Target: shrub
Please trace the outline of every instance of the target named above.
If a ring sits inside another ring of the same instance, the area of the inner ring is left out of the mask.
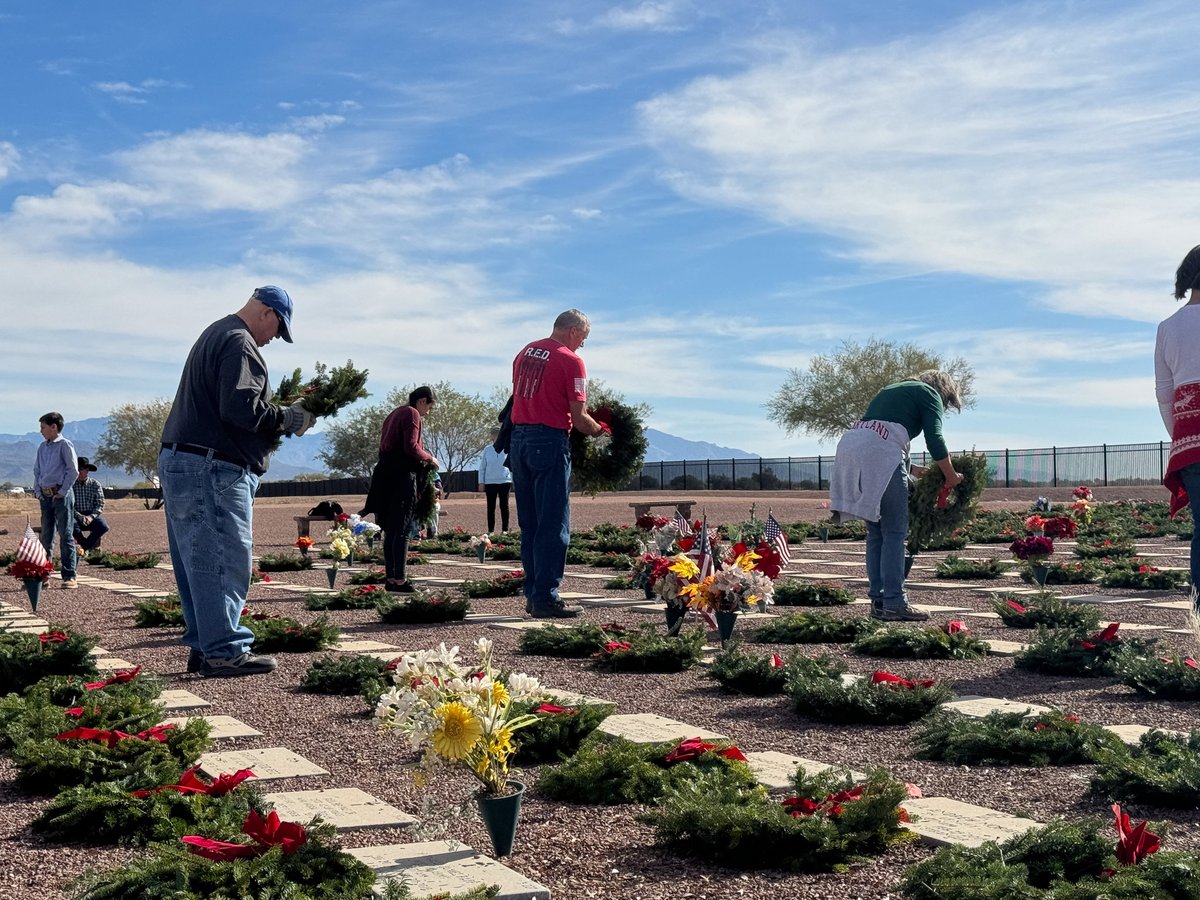
[[[773,597],[776,605],[785,606],[834,606],[851,604],[855,596],[849,591],[837,585],[825,582],[813,583],[790,579],[780,579],[775,585]]]
[[[791,644],[814,643],[840,643],[854,640],[874,627],[874,623],[866,617],[837,617],[821,612],[789,614],[761,627],[755,632],[754,640],[764,643]]]
[[[994,712],[982,718],[967,717],[956,713],[943,712],[930,717],[914,737],[917,758],[936,760],[962,765],[1006,766],[1062,766],[1092,762],[1098,748],[1119,748],[1123,745],[1115,734],[1099,726],[1080,722],[1078,718],[1058,711],[1031,716],[1020,712],[1010,713]]]

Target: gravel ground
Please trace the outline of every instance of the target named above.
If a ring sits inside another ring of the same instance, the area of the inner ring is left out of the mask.
[[[537,675],[546,685],[609,698],[622,713],[653,712],[731,735],[744,750],[777,750],[861,769],[881,764],[926,792],[1036,818],[1109,814],[1105,800],[1088,794],[1089,766],[1033,769],[971,768],[914,760],[909,754],[911,727],[837,727],[802,718],[781,698],[749,698],[722,694],[700,669],[673,675],[644,676],[598,673],[583,661],[519,656],[516,631],[488,630],[501,666]],[[182,674],[186,654],[172,629],[133,629],[130,598],[83,585],[76,592],[47,591],[39,608],[51,621],[86,630],[99,638],[102,647],[212,701],[211,713],[232,715],[263,732],[263,737],[222,740],[219,750],[284,745],[330,771],[329,777],[270,782],[270,791],[354,786],[413,813],[427,794],[448,806],[468,798],[475,784],[452,773],[419,792],[407,772],[411,758],[397,740],[377,735],[361,699],[302,694],[295,687],[317,654],[282,655],[275,674],[253,678],[205,680]],[[663,853],[654,847],[652,829],[637,822],[638,808],[587,808],[547,801],[531,786],[525,797],[515,851],[505,863],[565,898],[854,898],[881,900],[898,897],[896,885],[905,867],[930,855],[930,849],[911,843],[839,876],[790,875],[776,871],[744,873]],[[1039,676],[1018,671],[1007,657],[965,662],[882,662],[848,653],[843,645],[812,648],[846,658],[851,672],[867,673],[883,666],[902,673],[953,680],[958,693],[1010,698],[1054,706],[1104,724],[1138,723],[1183,730],[1200,727],[1200,714],[1192,703],[1148,703],[1112,680]],[[11,763],[0,755],[0,896],[14,900],[66,897],[62,884],[89,866],[115,867],[136,851],[71,847],[41,840],[26,827],[48,801],[27,797],[15,788]],[[386,626],[370,611],[331,612],[346,639],[375,639],[412,651],[444,642],[467,647],[480,632],[479,626]],[[822,494],[699,494],[687,494],[703,503],[711,522],[740,521],[754,502],[761,517],[769,505],[783,523],[823,519]],[[114,530],[105,538],[106,549],[167,552],[163,515],[122,500],[107,517]],[[316,501],[263,501],[255,510],[256,553],[284,552],[296,537],[292,519]],[[307,620],[317,615],[302,609],[303,588],[325,585],[322,571],[275,575],[297,591],[252,587],[251,606]],[[575,498],[572,513],[577,529],[603,522],[632,522],[628,503],[641,495]],[[1195,812],[1139,807],[1130,814],[1168,822],[1170,847],[1200,849],[1200,825]],[[485,517],[482,497],[460,495],[448,499],[443,527],[479,532]],[[989,609],[987,597],[969,590],[912,590],[914,602]],[[1111,608],[1121,621],[1181,627],[1182,613],[1133,605]],[[367,829],[342,835],[347,848],[410,841],[413,835],[403,830]],[[455,819],[447,835],[488,853],[491,847],[479,821]],[[173,588],[171,572],[156,569],[116,573],[113,580],[155,588]],[[13,502],[0,509],[0,526],[10,529],[0,548],[14,548],[28,511]],[[989,492],[984,505],[1024,507],[1045,488]],[[615,609],[585,610],[587,621],[638,624],[655,619]],[[1021,636],[986,619],[969,619],[973,632],[984,639],[1019,640]],[[520,614],[523,597],[475,601],[474,609]],[[1,579],[0,601],[26,603],[19,582]],[[438,565],[416,567],[416,575],[462,577],[462,570]],[[1173,540],[1155,542],[1180,555],[1168,564],[1186,565],[1187,545]],[[1099,499],[1133,496],[1161,498],[1161,489],[1119,493],[1109,488]],[[598,581],[567,577],[567,590],[597,592]],[[1164,642],[1187,647],[1184,635],[1165,635]],[[847,577],[865,574],[861,567],[842,569]],[[538,772],[527,769],[523,780],[532,785]],[[1067,488],[1051,494],[1054,500],[1067,500]],[[1084,586],[1081,592],[1121,594]],[[850,552],[830,559],[862,560]],[[862,614],[854,607],[838,615]],[[82,567],[85,574],[108,572]]]

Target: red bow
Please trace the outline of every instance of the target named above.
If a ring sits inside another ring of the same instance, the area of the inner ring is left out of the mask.
[[[182,794],[206,794],[210,796],[217,797],[227,794],[248,778],[255,777],[251,769],[243,769],[231,775],[223,774],[210,784],[206,784],[198,778],[199,765],[184,772],[177,784],[165,785],[152,789],[133,791],[131,795],[138,798],[164,791],[175,791]]]
[[[1157,851],[1160,846],[1159,836],[1146,830],[1147,822],[1143,821],[1135,827],[1131,827],[1129,816],[1123,813],[1119,804],[1113,804],[1112,809],[1115,815],[1115,825],[1118,832],[1118,840],[1115,854],[1119,863],[1123,865],[1133,865]]]
[[[871,677],[871,684],[887,684],[909,689],[913,689],[919,687],[932,687],[936,682],[932,679],[908,680],[884,671],[875,671]]]
[[[1025,613],[1027,610],[1027,608],[1020,604],[1012,600],[1006,600],[1007,605],[1015,611],[1019,613]]]
[[[578,710],[565,708],[549,703],[543,703],[533,711],[536,713],[551,715],[565,714],[570,715],[575,714]]]
[[[139,665],[131,669],[118,670],[109,678],[103,682],[89,683],[85,685],[86,689],[91,690],[101,689],[111,685],[129,683],[140,674],[141,668]]]
[[[807,798],[787,798],[782,801],[782,806],[795,818],[806,816],[821,812],[831,815],[840,814],[843,810],[842,804],[861,799],[864,788],[860,785],[851,789],[829,794],[822,801],[817,802]]]
[[[783,667],[784,663],[781,657],[777,654],[772,654],[769,667]]]
[[[1112,643],[1118,640],[1117,633],[1120,623],[1113,622],[1102,631],[1096,633],[1090,636],[1090,640],[1081,640],[1081,645],[1087,649],[1096,649],[1099,643]]]
[[[734,745],[720,750],[716,744],[706,742],[698,737],[682,740],[678,746],[664,757],[664,761],[668,764],[691,760],[697,758],[706,752],[715,751],[718,756],[729,759],[747,761],[742,751]]]
[[[969,630],[967,624],[960,620],[953,620],[948,622],[945,629],[948,635],[952,635],[961,633],[965,634],[969,634]]]
[[[276,812],[271,812],[265,821],[256,810],[251,810],[243,826],[242,832],[255,840],[256,844],[243,844],[212,840],[199,836],[185,836],[180,839],[193,854],[219,861],[228,861],[239,858],[260,856],[275,846],[280,846],[284,855],[289,855],[307,842],[307,834],[302,826],[294,822],[281,822]]]
[[[42,646],[49,644],[63,643],[69,640],[70,636],[61,630],[56,630],[43,634],[39,634],[39,640]]]
[[[56,740],[64,741],[74,739],[95,741],[105,743],[108,748],[114,748],[117,742],[133,736],[117,730],[110,731],[86,727],[79,727],[56,735]]]

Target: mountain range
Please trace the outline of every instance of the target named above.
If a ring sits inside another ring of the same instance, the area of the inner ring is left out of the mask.
[[[317,433],[287,439],[272,457],[266,480],[285,481],[306,474],[320,474],[327,470],[318,455],[325,447],[325,435]],[[687,440],[649,427],[646,431],[648,446],[645,462],[707,459],[756,458],[756,454],[737,449],[722,447],[708,442]],[[16,486],[31,486],[36,448],[43,438],[35,431],[20,435],[0,434],[0,483],[8,482]],[[66,423],[63,433],[72,442],[78,455],[87,457],[94,462],[99,442],[108,425],[108,417],[100,417]],[[131,486],[140,479],[140,475],[126,473],[122,470],[100,467],[95,476],[102,484],[123,487]]]

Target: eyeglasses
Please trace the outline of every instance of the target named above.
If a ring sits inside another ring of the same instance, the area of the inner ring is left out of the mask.
[[[272,313],[273,312],[277,320],[278,325],[277,330],[277,334],[283,335],[284,331],[284,320],[282,315],[278,312],[272,309]]]

